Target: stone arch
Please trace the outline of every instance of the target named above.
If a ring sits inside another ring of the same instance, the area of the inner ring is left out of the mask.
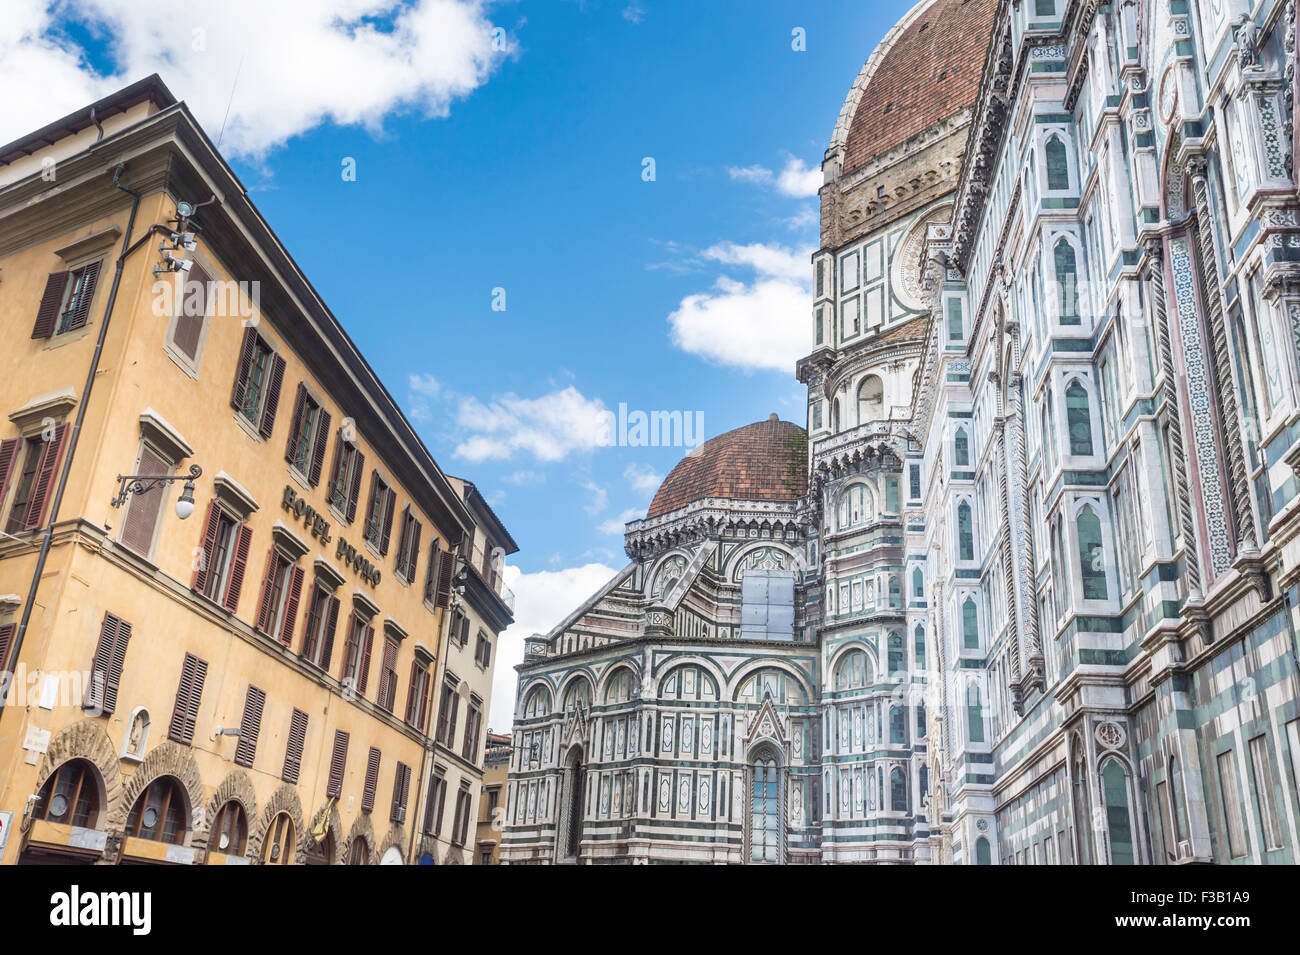
[[[296,787],[291,784],[285,783],[278,788],[269,800],[255,824],[250,824],[249,855],[260,859],[263,847],[263,842],[273,820],[282,811],[288,814],[294,826],[295,846],[295,864],[305,864],[307,829],[304,819],[301,802]]]
[[[141,794],[155,780],[163,776],[174,776],[179,782],[187,797],[186,818],[189,835],[186,845],[207,844],[207,819],[201,829],[195,825],[194,810],[204,805],[202,784],[197,764],[190,748],[165,739],[150,751],[135,773],[123,788],[122,798],[118,806],[118,818],[110,820],[115,828],[125,828],[127,815]]]
[[[546,697],[546,711],[542,716],[550,716],[556,711],[555,694],[550,681],[544,676],[540,676],[526,684],[518,695],[518,701],[519,710],[516,714],[517,719],[524,719],[528,700],[539,687]]]
[[[795,680],[804,693],[805,705],[810,705],[816,700],[817,695],[812,684],[806,675],[782,660],[768,657],[754,659],[738,668],[732,675],[726,686],[727,700],[735,702],[740,689],[747,679],[759,670],[768,669],[778,670]]]
[[[873,681],[881,672],[875,646],[864,637],[854,637],[837,648],[828,662],[826,673],[829,677],[828,687],[833,688],[834,675],[841,661],[851,652],[855,650],[863,650],[872,669]]]
[[[625,670],[631,674],[634,687],[639,691],[642,681],[640,671],[636,661],[630,657],[614,661],[606,670],[599,682],[594,694],[593,703],[603,704],[612,681],[619,672]]]
[[[462,849],[457,846],[450,846],[444,855],[443,862],[444,865],[461,865],[465,864],[464,854]]]
[[[664,685],[669,675],[682,666],[694,665],[713,679],[715,692],[718,700],[722,700],[727,682],[726,675],[714,660],[700,655],[692,654],[683,654],[672,657],[663,663],[655,677],[655,695],[661,695],[664,691]]]
[[[368,813],[363,813],[355,819],[341,848],[341,857],[346,860],[351,858],[352,848],[356,840],[360,839],[367,846],[369,864],[374,865],[378,863],[379,853],[375,851],[375,835],[372,821]]]
[[[378,847],[374,855],[376,863],[387,853],[390,848],[397,848],[405,865],[407,861],[405,852],[402,848],[405,841],[403,827],[395,823],[390,826],[382,842]]]
[[[193,845],[200,849],[206,848],[212,823],[221,807],[230,800],[239,802],[244,810],[247,824],[251,831],[253,822],[257,817],[256,794],[250,777],[243,769],[236,769],[229,772],[213,793],[207,804],[205,827],[202,833],[196,833],[192,841]]]
[[[51,738],[37,776],[34,792],[38,793],[55,771],[63,764],[72,759],[83,759],[95,767],[98,772],[102,798],[99,822],[100,828],[122,827],[128,810],[122,806],[123,784],[118,757],[111,740],[100,723],[93,720],[83,720],[62,729]]]
[[[331,799],[312,816],[313,825],[322,812],[328,808],[328,819],[325,834],[333,833],[334,839],[334,847],[332,855],[327,861],[327,865],[339,865],[344,857],[342,853],[344,838],[342,823],[336,800]],[[309,831],[304,841],[308,849],[312,845]],[[322,839],[326,836],[322,835]]]
[[[750,554],[757,550],[774,550],[779,552],[789,560],[790,570],[802,572],[808,570],[799,549],[780,543],[774,543],[771,537],[737,547],[726,563],[723,576],[734,583],[739,583],[742,576],[741,571],[745,562]]]
[[[590,689],[590,701],[595,702],[595,689],[599,681],[589,667],[583,666],[575,668],[564,676],[553,699],[556,706],[562,710],[566,696],[572,687],[580,680],[586,680]]]

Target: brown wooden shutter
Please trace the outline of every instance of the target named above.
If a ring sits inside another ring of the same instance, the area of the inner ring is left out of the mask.
[[[354,521],[356,514],[360,487],[364,471],[365,455],[358,449],[354,452],[351,474],[348,479],[348,499],[346,511],[346,516],[349,523]]]
[[[340,602],[338,598],[330,595],[327,599],[327,615],[325,627],[324,642],[321,654],[321,669],[328,672],[332,655],[332,650],[334,641]]]
[[[54,472],[59,460],[61,451],[67,430],[67,424],[59,424],[51,440],[43,441],[42,454],[33,487],[24,524],[25,530],[33,530],[42,526],[46,501],[53,484]]]
[[[295,457],[295,451],[304,422],[307,395],[305,385],[300,382],[297,389],[292,419],[285,452],[285,460],[293,464]]]
[[[286,363],[284,358],[277,354],[273,354],[270,358],[270,363],[266,397],[259,426],[259,433],[265,438],[269,439],[273,431]]]
[[[121,544],[140,555],[148,558],[161,512],[163,488],[159,486],[144,492],[133,493],[129,499],[120,538]],[[145,444],[141,449],[138,472],[144,474],[161,474],[169,470],[169,463]]]
[[[322,407],[318,412],[316,433],[310,465],[309,482],[314,488],[319,482],[323,467],[323,463],[327,448],[331,421],[331,414]]]
[[[405,822],[410,776],[410,767],[398,761],[394,779],[393,798],[391,816],[392,821],[400,823]]]
[[[442,563],[442,544],[438,544],[438,538],[434,537],[429,546],[429,569],[424,578],[424,599],[432,603],[434,598],[438,591],[438,569]]]
[[[295,708],[292,714],[290,727],[287,740],[285,760],[282,775],[284,781],[294,784],[298,782],[308,722],[308,715],[304,712]]]
[[[239,598],[246,569],[252,531],[248,524],[240,524],[237,529],[237,539],[233,556],[228,586],[223,605],[229,612],[233,613],[237,611]]]
[[[70,275],[66,270],[50,274],[41,299],[34,327],[31,335],[31,339],[44,339],[52,337]]]
[[[340,678],[345,680],[348,676],[347,669],[348,663],[351,658],[353,649],[361,638],[357,625],[360,621],[359,615],[354,610],[347,623],[347,635],[340,673]]]
[[[349,733],[341,730],[336,730],[334,740],[326,792],[327,797],[338,798],[341,794],[342,786],[344,778],[349,740]]]
[[[20,443],[20,439],[6,439],[0,442],[0,503],[4,502],[9,480],[13,472],[13,465],[16,461]]]
[[[395,504],[395,491],[390,487],[385,489],[385,496],[383,518],[382,535],[379,547],[381,555],[386,555],[388,551]]]
[[[420,692],[421,703],[419,713],[418,728],[422,734],[427,731],[432,704],[433,679],[431,675],[427,669],[421,669]]]
[[[418,663],[412,662],[409,681],[407,702],[404,719],[407,724],[414,725],[416,711],[417,697],[416,693],[419,668]]]
[[[273,546],[268,553],[257,613],[255,629],[265,634],[269,634],[274,608],[272,604],[272,594],[274,582],[279,560],[277,551]]]
[[[90,682],[87,687],[83,704],[86,709],[97,710],[104,715],[111,715],[114,711],[124,665],[124,661],[132,625],[110,613],[106,612],[92,663]],[[0,655],[0,665],[4,661]]]
[[[460,623],[461,627],[460,638],[460,643],[462,647],[465,645],[469,637],[469,630],[470,622],[468,617],[462,614]]]
[[[454,552],[448,550],[442,552],[438,574],[437,591],[435,599],[435,606],[439,608],[445,608],[449,606],[453,575],[456,559]]]
[[[66,324],[66,330],[74,330],[84,327],[88,322],[90,308],[96,288],[101,263],[97,261],[86,265],[82,271],[82,285],[77,298],[76,307],[68,317]]]
[[[373,810],[379,774],[381,759],[381,751],[372,746],[369,751],[361,805],[361,811],[366,812]]]
[[[234,758],[236,764],[251,768],[253,765],[265,701],[265,692],[259,688],[250,684],[247,691],[244,709],[240,724],[240,734]]]
[[[250,326],[245,328],[231,397],[231,405],[237,410],[242,410],[245,400],[258,340],[258,334],[254,327]]]
[[[173,713],[168,734],[169,739],[187,745],[191,744],[196,724],[207,667],[207,662],[186,652],[184,660]]]
[[[208,572],[214,553],[217,533],[219,524],[220,510],[215,500],[210,502],[205,523],[205,532],[200,544],[199,565],[195,571],[192,583],[192,589],[197,592],[202,592],[205,586]]]
[[[366,626],[360,665],[360,670],[357,690],[360,695],[364,696],[368,681],[374,634],[374,626]]]
[[[406,549],[410,527],[410,504],[404,507],[401,517],[398,546],[395,565],[396,571],[405,577],[406,567]]]
[[[372,526],[377,528],[380,515],[375,514],[376,508],[375,499],[376,489],[380,481],[378,471],[372,471],[372,478],[370,484],[365,522],[362,532],[364,538],[369,539]],[[382,500],[379,508],[382,512]]]
[[[386,638],[382,660],[381,676],[377,700],[381,706],[391,712],[393,708],[393,698],[395,694],[394,680],[396,672],[397,644],[393,640]]]
[[[335,497],[338,484],[343,451],[345,443],[342,438],[341,433],[335,444],[335,454],[333,460],[329,482],[327,486],[327,502],[335,503],[342,507],[344,503],[341,499],[336,502]]]
[[[416,574],[418,566],[418,557],[422,527],[420,521],[412,519],[412,538],[406,551],[407,566],[404,575],[409,583],[416,579]]]
[[[192,361],[196,359],[206,315],[207,291],[209,276],[200,264],[194,263],[182,285],[181,301],[172,335],[173,345]],[[197,300],[197,308],[191,305],[192,298]]]
[[[11,672],[12,668],[6,668],[8,652],[16,629],[16,625],[11,623],[0,627],[0,672]],[[87,693],[89,693],[94,684],[93,672],[91,686],[88,686]],[[17,661],[15,661],[15,669]]]
[[[284,617],[279,636],[280,642],[287,647],[291,644],[296,615],[300,599],[305,573],[302,567],[294,565],[290,572],[290,579],[289,592],[286,602]]]

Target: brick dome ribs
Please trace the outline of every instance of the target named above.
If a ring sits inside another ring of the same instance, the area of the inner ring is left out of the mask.
[[[646,517],[652,518],[705,498],[792,502],[806,493],[807,439],[804,429],[773,414],[768,419],[727,432],[704,443],[677,464],[657,490]]]

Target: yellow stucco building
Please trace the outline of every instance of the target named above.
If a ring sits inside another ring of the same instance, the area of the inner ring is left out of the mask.
[[[499,562],[517,547],[469,482],[447,477],[184,105],[153,76],[0,149],[0,322],[8,342],[0,356],[0,670],[12,671],[0,722],[0,862],[376,863],[464,861],[452,840],[435,835],[445,804],[473,819],[482,771],[482,720],[489,703],[493,657],[477,641],[495,642],[512,613]],[[475,607],[474,666],[446,641]],[[446,750],[435,739],[435,726],[450,719]],[[175,477],[166,482],[118,480],[131,475]],[[455,805],[461,790],[473,792],[470,806]]]

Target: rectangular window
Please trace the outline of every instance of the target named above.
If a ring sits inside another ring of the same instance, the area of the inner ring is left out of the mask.
[[[111,715],[114,711],[131,631],[131,624],[107,612],[101,625],[101,631],[93,659],[90,681],[86,689],[84,708],[95,714]],[[5,665],[5,652],[0,652],[0,669]],[[7,640],[4,649],[7,653]]]
[[[369,751],[361,807],[362,811],[369,812],[373,810],[382,755],[379,749],[371,747]]]
[[[392,806],[390,816],[391,821],[401,823],[405,822],[411,770],[409,766],[401,762],[397,762],[394,780]]]
[[[477,663],[485,669],[489,668],[491,661],[491,642],[485,631],[480,630],[477,635],[477,642],[475,658]]]
[[[195,572],[192,584],[193,589],[219,604],[232,613],[236,612],[246,568],[252,532],[250,527],[238,521],[214,501],[209,504],[199,558],[199,565]]]
[[[240,733],[234,759],[236,764],[251,768],[253,765],[265,701],[265,692],[253,685],[248,686],[244,708],[240,724]]]
[[[394,709],[398,678],[396,667],[398,648],[398,642],[390,637],[385,637],[385,642],[381,668],[381,674],[377,702],[379,706],[391,713]]]
[[[1260,735],[1250,740],[1249,745],[1252,770],[1255,786],[1256,807],[1260,817],[1265,847],[1270,850],[1282,847],[1281,828],[1277,810],[1273,784],[1274,776],[1266,736]]]
[[[446,781],[441,772],[436,772],[432,779],[428,792],[423,827],[423,834],[437,836],[441,834],[441,828],[445,805]]]
[[[424,732],[427,726],[429,705],[431,701],[431,692],[432,678],[426,665],[413,660],[412,665],[405,720],[408,724]]]
[[[911,500],[919,500],[921,497],[921,472],[920,465],[916,464],[909,465],[909,491]]]
[[[436,737],[437,741],[450,749],[453,745],[459,699],[458,695],[454,686],[448,684],[444,686],[439,708],[437,731]]]
[[[337,623],[339,600],[318,581],[312,591],[301,654],[307,660],[323,670],[328,670],[332,654],[332,649]]]
[[[152,555],[154,535],[160,519],[164,497],[164,486],[157,485],[146,490],[132,493],[128,500],[120,534],[119,541],[130,550],[146,558]],[[172,470],[171,464],[149,446],[142,443],[135,472],[141,474],[169,475]]]
[[[292,713],[290,726],[286,744],[286,752],[282,778],[286,782],[293,784],[298,782],[308,723],[308,716],[305,712],[295,708]]]
[[[948,335],[949,341],[958,342],[963,339],[964,331],[961,302],[959,298],[953,297],[948,299],[947,305],[948,327]]]
[[[1247,855],[1247,846],[1235,764],[1234,754],[1231,750],[1220,754],[1216,758],[1222,810],[1224,815],[1228,835],[1229,853],[1233,859]]]
[[[258,333],[255,327],[248,327],[245,331],[231,396],[231,406],[265,438],[269,438],[273,431],[286,363]]]
[[[462,752],[463,757],[472,762],[476,760],[481,721],[481,711],[478,706],[472,705],[468,708]]]
[[[365,455],[351,443],[344,440],[341,431],[336,441],[336,452],[330,481],[328,501],[351,523],[355,518],[365,461]]]
[[[24,452],[22,470],[18,473],[16,485],[5,530],[12,534],[39,528],[43,519],[46,500],[53,485],[54,473],[60,454],[67,426],[61,423],[55,430],[50,440],[45,440],[44,434],[27,438],[23,442]]]
[[[1172,864],[1177,858],[1176,836],[1173,832],[1168,799],[1168,785],[1163,781],[1156,784],[1155,794],[1160,822],[1164,855],[1159,864]]]
[[[396,563],[396,572],[409,584],[415,580],[422,526],[415,516],[409,503],[403,510]]]
[[[286,460],[295,469],[314,487],[319,483],[330,429],[331,415],[308,392],[304,383],[299,383],[289,438],[286,450]]]
[[[374,629],[367,621],[355,612],[350,618],[341,676],[344,685],[352,687],[358,695],[364,696],[368,682],[368,674],[373,643]]]
[[[377,471],[373,471],[368,500],[368,505],[363,536],[382,556],[387,554],[390,538],[395,500],[395,494]]]
[[[457,793],[456,810],[452,838],[453,845],[463,846],[467,838],[471,799],[470,792],[463,788]]]
[[[89,320],[89,312],[95,293],[101,262],[97,261],[71,270],[53,273],[49,275],[42,297],[31,339],[47,339],[53,336],[85,327]]]
[[[340,730],[335,731],[326,791],[327,797],[338,798],[341,794],[342,786],[346,771],[346,762],[350,736],[348,732]]]
[[[173,712],[167,738],[185,745],[191,745],[196,725],[207,667],[207,662],[186,652],[184,659]]]

